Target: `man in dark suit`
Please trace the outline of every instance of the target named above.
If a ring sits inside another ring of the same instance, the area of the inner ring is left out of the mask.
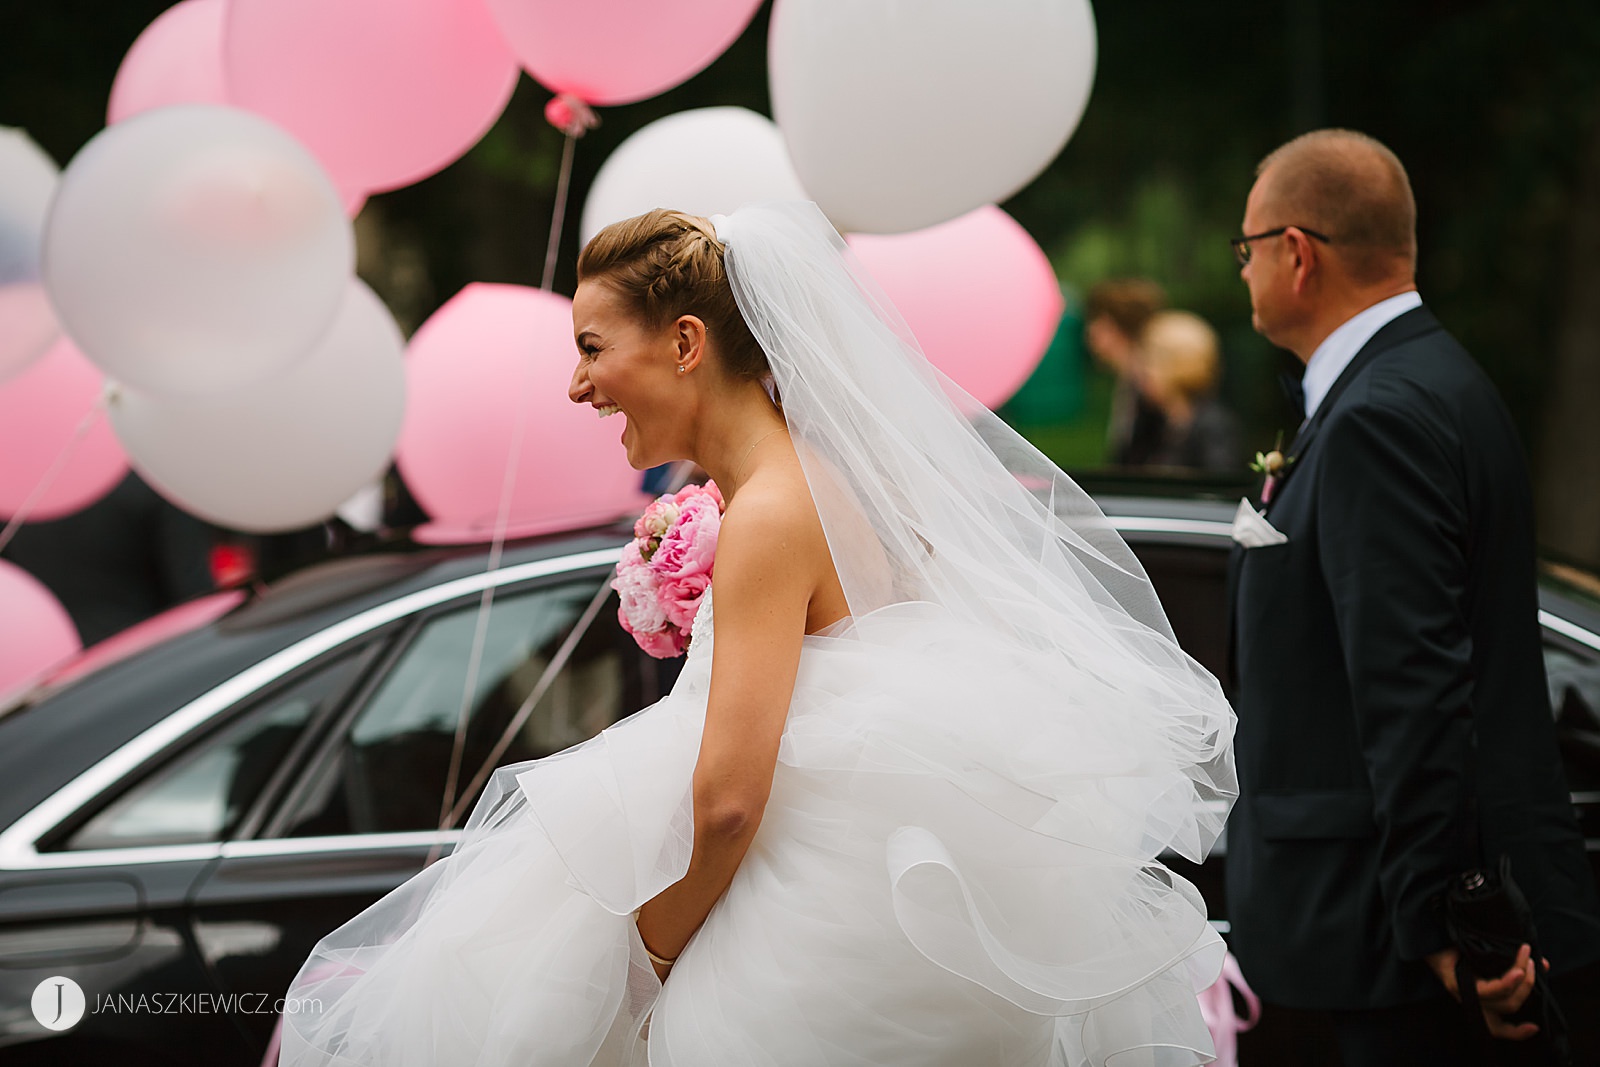
[[[1532,1026],[1507,1020],[1532,989],[1538,964],[1526,951],[1510,972],[1477,986],[1493,1042],[1477,1041],[1469,1015],[1452,999],[1455,961],[1440,899],[1452,877],[1506,856],[1534,911],[1539,949],[1576,1028],[1595,1026],[1576,1002],[1592,995],[1600,952],[1600,911],[1562,773],[1547,695],[1537,611],[1530,490],[1516,430],[1491,383],[1419,299],[1415,285],[1415,208],[1406,172],[1388,148],[1359,133],[1325,129],[1294,140],[1262,161],[1235,247],[1259,332],[1304,361],[1304,422],[1268,489],[1264,519],[1275,530],[1234,551],[1233,640],[1241,795],[1229,825],[1228,894],[1232,945],[1251,984],[1267,1003],[1327,1013],[1346,1065],[1513,1062],[1539,1048]]]

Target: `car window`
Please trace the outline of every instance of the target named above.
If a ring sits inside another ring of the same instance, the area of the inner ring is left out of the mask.
[[[1600,791],[1600,656],[1582,653],[1555,643],[1546,643],[1545,660],[1552,707],[1557,719],[1558,736],[1570,789],[1577,791]]]
[[[1227,637],[1228,608],[1226,589],[1227,549],[1143,542],[1131,536],[1128,543],[1145,568],[1181,647],[1227,686]]]
[[[478,619],[476,601],[428,619],[306,777],[279,826],[287,836],[398,832],[433,829],[438,826]],[[468,724],[457,777],[458,790],[465,790],[507,730],[600,587],[600,579],[593,577],[497,597],[493,605],[468,710]],[[628,681],[640,655],[617,626],[614,596],[584,633],[567,663],[554,677],[497,761],[501,764],[544,757],[590,737],[636,707],[628,702],[638,689]]]
[[[78,850],[226,841],[296,740],[321,707],[345,693],[363,661],[359,654],[347,654],[316,668],[260,700],[221,729],[200,740],[105,806],[66,839],[65,849]]]

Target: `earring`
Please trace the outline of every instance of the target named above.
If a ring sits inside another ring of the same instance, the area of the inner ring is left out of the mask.
[[[677,373],[681,374],[685,373],[687,369],[686,366],[680,364],[677,368]]]

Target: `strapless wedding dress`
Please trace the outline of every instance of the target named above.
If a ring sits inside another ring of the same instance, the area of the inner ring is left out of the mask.
[[[1219,972],[1224,951],[1196,890],[1154,860],[1179,827],[1191,824],[1198,795],[1186,770],[1207,740],[1152,726],[1087,663],[1019,650],[929,604],[899,603],[806,637],[769,803],[745,861],[662,985],[652,972],[630,913],[685,872],[692,845],[691,789],[715,645],[711,594],[701,604],[683,673],[669,696],[567,752],[499,770],[454,852],[321,941],[290,991],[303,1010],[284,1016],[283,1065],[736,1067],[1170,1065],[1205,1062],[1211,1046],[1195,997]]]

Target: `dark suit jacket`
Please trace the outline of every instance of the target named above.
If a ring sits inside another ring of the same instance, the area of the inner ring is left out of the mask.
[[[1559,972],[1600,959],[1600,911],[1561,769],[1547,692],[1537,613],[1531,495],[1517,434],[1492,384],[1426,308],[1416,308],[1383,327],[1357,355],[1290,448],[1294,462],[1266,513],[1288,543],[1234,552],[1233,638],[1241,795],[1229,823],[1227,884],[1232,945],[1252,986],[1267,1000],[1294,1008],[1352,1009],[1400,1005],[1445,995],[1420,958],[1449,944],[1438,899],[1450,876],[1506,852],[1534,908],[1541,949]]]

